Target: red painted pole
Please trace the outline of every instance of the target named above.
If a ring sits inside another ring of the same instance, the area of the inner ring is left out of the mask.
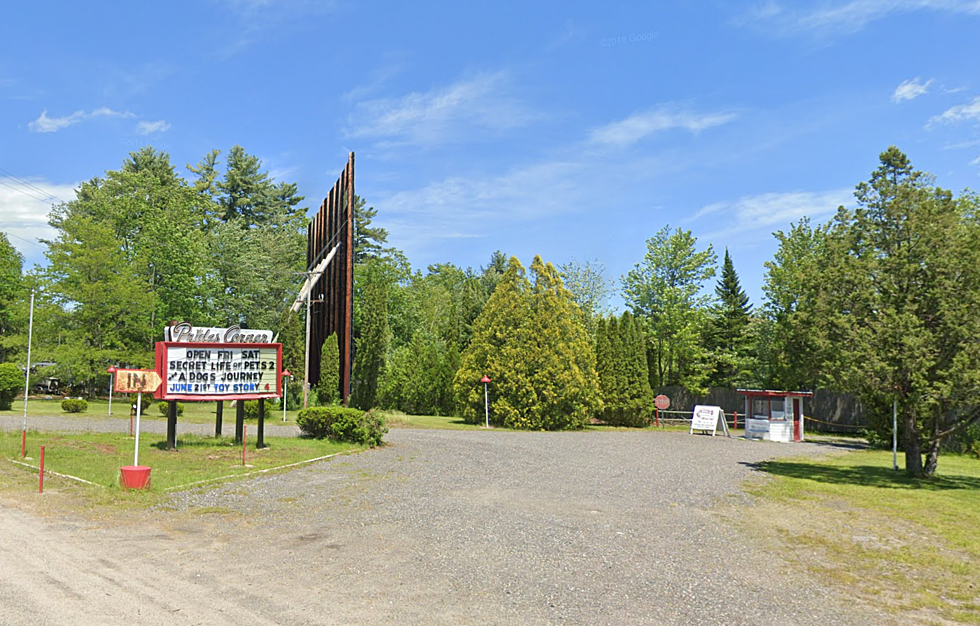
[[[244,468],[246,461],[246,457],[247,435],[247,424],[243,426],[243,441],[242,460],[242,464]]]
[[[737,429],[738,419],[738,414],[736,410],[734,413],[734,421],[733,430],[736,429]]]
[[[659,428],[660,427],[659,416],[659,409],[655,407],[655,427]]]
[[[45,446],[42,445],[40,449],[40,462],[39,483],[39,487],[38,494],[43,492],[44,463],[45,451]]]
[[[22,458],[26,457],[26,430],[22,430]]]

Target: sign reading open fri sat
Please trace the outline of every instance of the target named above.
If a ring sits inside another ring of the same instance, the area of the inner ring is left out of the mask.
[[[162,381],[161,377],[153,370],[121,369],[117,369],[115,375],[114,391],[124,393],[152,393],[159,387]]]

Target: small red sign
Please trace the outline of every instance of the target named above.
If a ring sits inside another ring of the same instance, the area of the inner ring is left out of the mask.
[[[666,410],[670,405],[670,400],[668,396],[660,394],[656,397],[654,403],[656,408],[660,410]]]

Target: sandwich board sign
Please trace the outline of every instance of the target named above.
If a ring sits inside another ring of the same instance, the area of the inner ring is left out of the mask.
[[[726,436],[730,436],[723,410],[718,406],[696,405],[693,410],[690,434],[693,434],[695,430],[702,431],[710,431],[713,437],[718,430],[723,432]]]

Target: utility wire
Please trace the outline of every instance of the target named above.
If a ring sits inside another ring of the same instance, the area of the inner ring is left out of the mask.
[[[41,194],[44,200],[53,199],[65,204],[66,201],[41,189],[32,183],[20,177],[1,167],[0,168],[0,173],[3,173],[7,177],[14,180],[27,187]]]

